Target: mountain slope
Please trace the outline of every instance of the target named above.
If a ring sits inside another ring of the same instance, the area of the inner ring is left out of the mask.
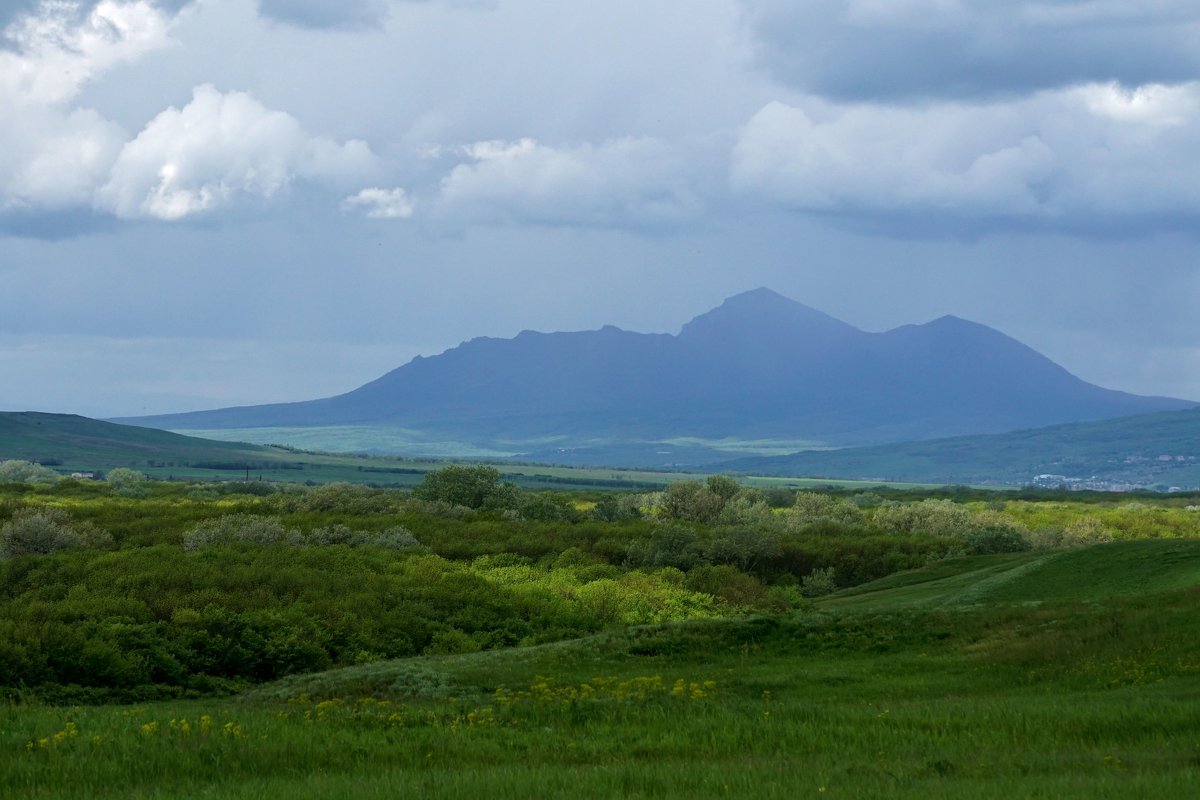
[[[1085,479],[1094,477],[1106,482],[1189,487],[1200,487],[1200,407],[1185,410],[1123,417],[1095,422],[1069,424],[991,435],[971,436],[830,451],[801,452],[785,456],[737,459],[713,467],[757,474],[811,476],[852,479],[860,478],[939,483],[979,483],[991,481],[1024,484],[1043,474]]]
[[[237,442],[212,441],[143,427],[116,424],[74,415],[31,412],[0,412],[0,460],[16,459],[54,465],[60,464],[91,467],[134,466],[169,462],[182,466],[210,464],[259,466],[274,463],[282,453],[271,448]]]
[[[320,400],[123,420],[169,429],[199,429],[368,425],[388,425],[449,434],[464,440],[515,439],[569,441],[652,441],[680,437],[787,438],[842,444],[861,444],[1003,430],[1185,407],[1185,401],[1132,396],[1087,384],[1031,349],[990,328],[950,317],[871,334],[763,288],[735,296],[685,325],[678,335],[632,333],[612,327],[573,333],[524,332],[512,339],[476,338],[433,358],[418,358],[349,393]]]

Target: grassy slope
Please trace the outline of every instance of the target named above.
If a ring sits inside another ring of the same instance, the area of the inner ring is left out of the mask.
[[[1099,545],[1079,550],[967,557],[941,562],[926,568],[897,574],[844,591],[823,601],[823,608],[876,612],[887,610],[963,606],[1000,603],[1097,602],[1117,597],[1169,591],[1200,585],[1200,540],[1146,540]]]
[[[149,798],[198,797],[380,798],[396,796],[589,797],[1105,798],[1190,796],[1200,778],[1200,723],[1194,712],[1200,678],[1200,606],[1196,542],[1138,542],[1054,555],[965,559],[881,582],[853,596],[872,598],[874,614],[838,612],[849,593],[824,602],[823,612],[791,618],[754,618],[641,628],[537,648],[383,662],[287,680],[232,701],[201,701],[126,709],[0,708],[0,794],[6,797]],[[40,747],[71,720],[80,735]],[[932,607],[963,595],[969,603],[953,609]],[[214,720],[207,736],[197,734],[203,714]],[[179,731],[179,719],[189,719],[191,734]],[[583,685],[601,689],[585,699]]]
[[[1026,482],[1040,474],[1056,474],[1077,477],[1095,476],[1151,484],[1158,483],[1200,487],[1200,408],[1185,410],[1065,425],[994,435],[972,436],[834,451],[803,452],[781,457],[740,459],[722,466],[763,474],[815,475],[845,478],[877,477],[897,480],[945,483],[974,483],[988,481]],[[1163,462],[1156,460],[1163,455],[1182,455],[1192,460]]]
[[[241,460],[259,463],[277,458],[278,451],[244,443],[211,441],[154,429],[120,425],[74,415],[27,412],[0,412],[0,458],[43,462],[57,461],[67,465],[123,466],[138,462],[174,460],[183,463],[221,462]]]

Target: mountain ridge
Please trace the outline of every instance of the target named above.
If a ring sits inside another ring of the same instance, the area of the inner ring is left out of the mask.
[[[476,337],[435,356],[412,360],[347,393],[314,400],[115,420],[126,423],[181,430],[378,424],[441,432],[471,439],[538,439],[568,442],[604,439],[653,440],[684,436],[806,439],[837,445],[868,444],[1010,430],[1187,407],[1189,401],[1138,396],[1090,385],[1025,345],[992,328],[952,316],[878,333],[868,332],[761,287],[734,296],[683,325],[678,334],[644,334],[609,326],[587,331],[544,333],[526,330],[511,339]]]

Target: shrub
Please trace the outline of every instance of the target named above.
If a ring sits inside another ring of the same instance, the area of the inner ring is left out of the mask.
[[[412,532],[402,526],[394,526],[377,533],[358,533],[350,542],[352,546],[362,544],[400,551],[429,552],[429,548],[416,539]]]
[[[797,493],[792,509],[787,514],[789,525],[793,527],[801,527],[823,522],[834,522],[842,525],[853,526],[861,523],[863,518],[861,509],[849,501],[826,494],[817,492],[802,491]]]
[[[774,527],[778,525],[778,520],[764,499],[755,492],[742,492],[727,501],[721,511],[717,519],[717,523],[723,525],[752,525],[766,527]]]
[[[421,484],[414,489],[413,496],[421,500],[442,502],[471,508],[496,510],[516,507],[519,503],[520,492],[512,483],[501,483],[499,470],[489,466],[450,466],[426,473]]]
[[[941,537],[955,537],[964,535],[971,529],[972,517],[970,510],[947,499],[927,499],[917,503],[886,502],[875,511],[874,521],[879,528],[889,533],[925,533]]]
[[[662,495],[660,510],[663,517],[672,520],[709,524],[716,520],[725,505],[726,499],[698,481],[678,481],[670,485]]]
[[[705,482],[705,488],[710,492],[720,497],[723,501],[727,502],[742,491],[740,484],[734,479],[724,475],[710,475]]]
[[[270,498],[272,507],[281,512],[307,512],[365,516],[377,514],[396,513],[404,507],[403,495],[395,491],[379,489],[341,482],[306,488],[299,492],[281,492]]]
[[[220,544],[239,542],[262,544],[285,542],[294,545],[300,545],[305,542],[298,530],[286,528],[278,518],[242,513],[236,513],[205,520],[183,533],[182,542],[184,550],[193,551]]]
[[[805,597],[816,597],[828,595],[837,590],[835,579],[835,570],[832,566],[824,568],[815,568],[800,580],[800,593]]]
[[[642,512],[640,506],[643,500],[643,495],[610,493],[604,495],[591,510],[590,515],[592,519],[605,522],[617,522],[642,518]]]
[[[767,560],[774,558],[780,554],[780,544],[779,537],[775,531],[769,528],[756,526],[738,526],[723,529],[715,535],[706,549],[709,560],[715,563],[731,564],[746,572],[753,570]]]
[[[1084,547],[1094,544],[1112,541],[1114,537],[1111,531],[1106,528],[1101,520],[1095,517],[1087,516],[1073,521],[1065,526],[1060,543],[1060,547],[1071,548]]]
[[[579,515],[569,500],[560,492],[542,492],[535,494],[528,495],[520,502],[519,509],[521,518],[531,520],[554,521],[574,521]]]
[[[327,528],[315,528],[305,538],[305,544],[312,546],[326,546],[344,544],[350,544],[356,533],[344,524],[335,524]]]
[[[1031,544],[1016,527],[1003,525],[990,525],[976,529],[967,534],[965,542],[968,552],[974,554],[991,554],[1017,552],[1023,552],[1031,549]]]
[[[720,599],[735,607],[767,608],[775,605],[766,587],[757,579],[731,566],[722,564],[713,566],[700,566],[688,573],[684,586],[691,590],[711,595]]]
[[[47,554],[66,549],[106,547],[112,543],[112,536],[87,522],[74,522],[66,512],[53,508],[23,508],[15,511],[11,519],[0,527],[0,558],[12,558],[33,554]]]
[[[38,464],[21,460],[7,460],[0,463],[0,483],[54,483],[62,479],[61,475],[53,470]]]
[[[437,500],[427,500],[414,497],[407,500],[404,505],[404,511],[408,513],[417,514],[448,519],[462,519],[468,514],[473,510],[464,505],[455,505],[445,501]]]
[[[110,470],[105,476],[105,480],[109,485],[115,489],[123,489],[133,487],[146,480],[146,476],[142,473],[129,468],[120,467]]]
[[[651,568],[674,567],[685,571],[704,562],[697,534],[691,528],[680,525],[663,525],[655,530],[648,539],[631,542],[626,549],[626,561],[633,567]]]

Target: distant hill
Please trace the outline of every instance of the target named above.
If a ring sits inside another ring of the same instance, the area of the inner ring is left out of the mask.
[[[0,460],[19,459],[55,466],[85,467],[100,469],[121,466],[178,466],[235,469],[280,464],[287,455],[286,451],[242,443],[213,441],[141,427],[116,424],[74,415],[27,412],[0,412]]]
[[[1002,482],[1027,485],[1040,475],[1059,476],[1084,483],[1095,477],[1097,488],[1122,483],[1150,486],[1200,487],[1200,407],[1186,410],[1125,417],[1094,422],[1070,424],[992,435],[957,437],[927,441],[819,452],[812,451],[783,456],[737,459],[712,467],[760,474],[941,483],[969,483]],[[1045,486],[1060,483],[1056,476],[1042,479]]]
[[[632,333],[612,327],[573,333],[522,333],[512,339],[476,338],[432,358],[418,358],[351,392],[326,399],[120,420],[131,423],[175,430],[389,425],[469,442],[525,441],[529,452],[550,447],[660,441],[683,437],[707,439],[800,440],[839,445],[868,444],[1010,430],[1186,407],[1188,401],[1137,396],[1089,385],[1026,346],[991,328],[953,317],[871,334],[764,288],[738,295],[686,324],[677,335]]]

